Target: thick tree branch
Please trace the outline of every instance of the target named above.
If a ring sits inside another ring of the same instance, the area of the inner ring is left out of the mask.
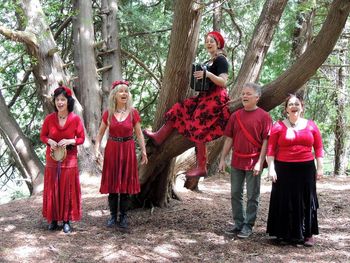
[[[36,47],[38,44],[36,36],[32,33],[24,31],[17,31],[9,29],[3,26],[0,26],[0,33],[8,39],[13,41],[18,42],[24,43],[30,46]]]

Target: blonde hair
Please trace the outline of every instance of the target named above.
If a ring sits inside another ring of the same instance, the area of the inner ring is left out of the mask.
[[[118,92],[121,87],[127,87],[128,95],[128,100],[126,104],[126,110],[130,112],[132,119],[132,113],[133,105],[132,96],[130,92],[129,86],[125,84],[118,84],[120,85],[116,85],[110,92],[108,99],[108,125],[110,122],[112,117],[115,112],[117,107],[117,103],[116,98]]]

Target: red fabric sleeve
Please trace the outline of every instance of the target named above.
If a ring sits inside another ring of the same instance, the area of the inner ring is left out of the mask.
[[[132,116],[133,126],[135,126],[137,122],[141,122],[141,118],[138,111],[136,109],[132,109]]]
[[[313,146],[315,154],[315,157],[324,157],[324,151],[323,147],[322,138],[321,134],[316,124],[311,120],[309,121],[312,128],[313,128],[312,131],[314,138],[314,142]]]
[[[85,139],[85,137],[84,128],[81,120],[79,116],[76,116],[77,125],[76,136],[75,141],[77,142],[74,144],[78,145],[83,144]]]
[[[274,156],[275,158],[276,154],[277,144],[279,139],[281,128],[280,120],[279,122],[278,120],[272,127],[268,141],[267,152],[267,156]]]
[[[48,140],[49,140],[48,136],[49,132],[48,125],[48,116],[47,116],[44,121],[41,129],[40,135],[40,139],[44,144],[48,144]]]

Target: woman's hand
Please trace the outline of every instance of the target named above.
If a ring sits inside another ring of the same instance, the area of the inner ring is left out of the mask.
[[[203,79],[204,73],[204,71],[195,71],[193,74],[193,76],[197,79]]]
[[[68,145],[74,145],[75,143],[75,139],[63,139],[58,142],[58,146],[62,147],[66,147]]]
[[[142,166],[143,164],[147,164],[148,162],[147,154],[146,151],[142,151],[141,162]]]
[[[268,171],[268,175],[269,177],[272,181],[274,184],[277,180],[277,175],[275,169],[270,169],[269,167]]]
[[[53,150],[57,150],[56,149],[58,145],[57,142],[51,139],[48,139],[48,144],[49,144],[51,149]]]
[[[320,180],[323,176],[323,169],[322,168],[318,168],[316,171],[316,180]]]

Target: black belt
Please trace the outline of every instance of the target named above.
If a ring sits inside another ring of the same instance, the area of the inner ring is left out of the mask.
[[[133,139],[133,136],[123,137],[117,137],[109,136],[109,139],[114,141],[121,142],[125,142],[130,140]]]

